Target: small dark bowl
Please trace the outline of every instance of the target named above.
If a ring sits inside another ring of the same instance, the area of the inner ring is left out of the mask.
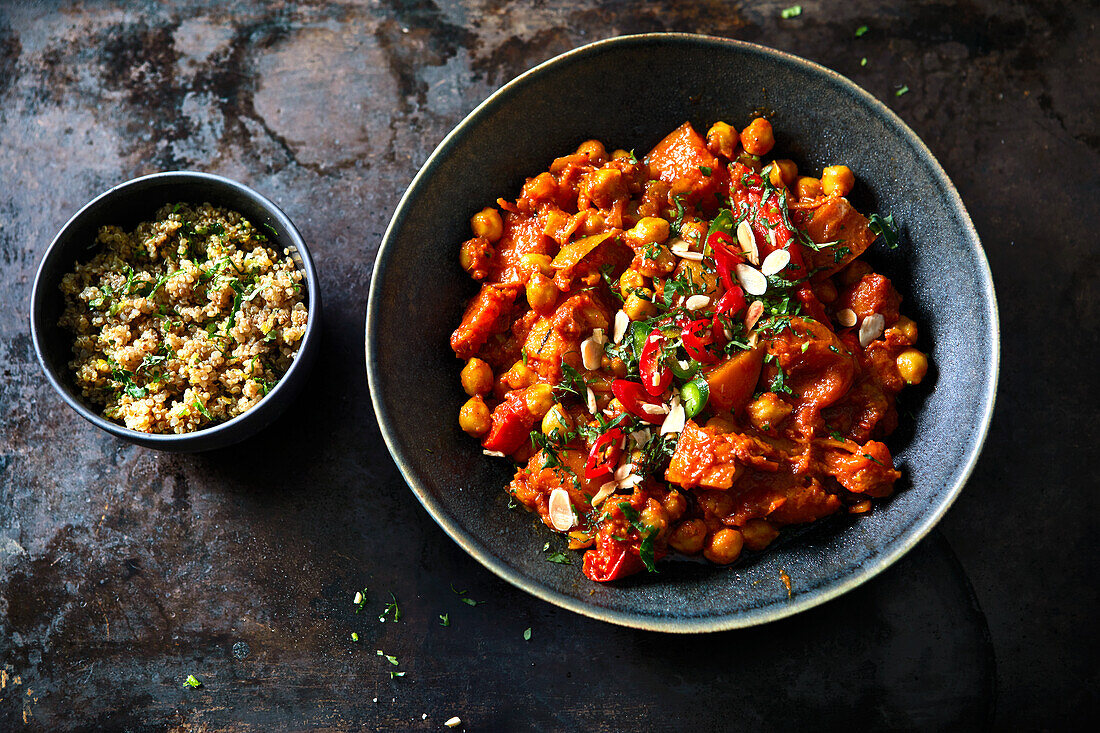
[[[47,249],[35,277],[31,307],[31,330],[37,357],[49,380],[64,401],[88,421],[112,435],[143,446],[172,452],[196,452],[229,446],[251,436],[270,424],[299,394],[315,361],[320,341],[321,303],[316,271],[302,237],[288,217],[272,201],[238,182],[207,173],[180,171],[148,175],[118,185],[89,202],[67,222]],[[69,371],[73,336],[57,324],[65,305],[59,287],[62,277],[95,254],[90,248],[101,225],[115,224],[129,230],[144,220],[149,220],[163,204],[179,201],[200,204],[205,202],[237,211],[269,234],[276,252],[288,249],[305,278],[305,300],[309,310],[306,331],[295,360],[271,392],[245,413],[218,425],[186,434],[149,434],[131,430],[102,416],[96,407],[85,403]]]
[[[803,59],[747,43],[680,34],[653,34],[600,41],[553,59],[509,83],[470,114],[435,150],[400,202],[377,256],[366,322],[367,367],[376,414],[388,446],[411,488],[431,515],[458,544],[500,577],[550,602],[609,622],[663,631],[710,631],[758,624],[796,613],[843,593],[879,573],[917,543],[944,514],[970,475],[986,434],[996,391],[999,351],[996,303],[988,266],[968,214],[947,176],[922,142],[891,110],[844,77]],[[459,385],[460,364],[447,345],[475,285],[457,265],[457,245],[469,237],[468,218],[500,196],[515,198],[524,180],[591,137],[609,147],[645,151],[687,119],[703,130],[719,118],[740,127],[761,107],[773,110],[778,155],[793,158],[804,171],[842,162],[852,168],[859,181],[851,199],[861,211],[892,212],[902,228],[902,247],[891,251],[877,244],[867,258],[902,290],[904,311],[921,325],[920,347],[929,352],[935,370],[918,389],[903,394],[901,428],[887,440],[904,474],[897,493],[864,515],[836,517],[803,530],[789,530],[768,550],[725,568],[680,560],[660,564],[659,571],[604,586],[589,582],[580,573],[578,552],[569,566],[547,563],[542,548],[548,538],[558,550],[563,544],[525,511],[508,511],[503,488],[512,473],[504,461],[482,457],[479,445],[458,429],[457,410],[466,398]]]

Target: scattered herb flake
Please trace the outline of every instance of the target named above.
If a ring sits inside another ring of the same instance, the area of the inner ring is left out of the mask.
[[[525,641],[529,641],[531,638],[532,634],[532,630],[529,626],[529,628],[525,629],[523,633],[523,637]]]
[[[802,12],[802,7],[799,5],[794,5],[782,10],[780,15],[782,19],[788,19],[800,16]]]
[[[860,63],[860,67],[865,67],[867,64],[867,59],[866,57],[862,57]]]
[[[440,614],[439,617],[440,621],[440,625],[447,628],[450,624],[449,619],[449,614]]]
[[[860,25],[855,31],[855,37],[861,37],[867,33],[869,29],[867,25]]]
[[[388,614],[393,622],[397,622],[402,618],[402,613],[399,608],[396,598],[393,593],[390,593],[392,601],[391,603],[387,603],[384,609],[378,618],[380,622],[386,623]]]
[[[477,606],[480,602],[468,597],[462,597],[460,600],[464,603],[471,606]]]
[[[909,88],[906,84],[896,90],[895,95],[897,98],[909,92]]]
[[[704,176],[712,176],[712,168],[708,166],[699,166],[699,170],[703,173]]]
[[[188,686],[192,688],[201,688],[204,684],[199,680],[192,674],[186,678],[185,683]]]
[[[359,637],[357,633],[352,631],[351,635],[351,639],[354,643],[359,641]]]

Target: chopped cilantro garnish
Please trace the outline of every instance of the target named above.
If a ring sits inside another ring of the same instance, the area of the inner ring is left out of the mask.
[[[909,92],[909,88],[907,85],[903,85],[895,91],[895,97],[899,97]]]
[[[896,249],[899,245],[899,235],[891,213],[883,217],[876,213],[869,216],[868,228],[875,234],[882,237],[886,245],[891,249]]]
[[[708,166],[699,166],[699,170],[703,173],[704,176],[712,176],[712,168]]]
[[[525,641],[529,641],[531,638],[532,634],[532,630],[529,626],[529,628],[525,629],[523,633],[523,637]]]
[[[782,19],[789,19],[800,16],[802,12],[802,8],[799,4],[783,9],[780,14]]]
[[[397,622],[402,618],[402,613],[398,605],[395,595],[390,593],[392,601],[386,604],[384,609],[378,618],[380,622],[386,622],[388,615],[393,622]]]
[[[189,674],[185,681],[185,685],[186,685],[192,688],[199,688],[203,686],[203,683],[199,680],[192,674]]]
[[[860,25],[855,31],[855,37],[861,37],[867,33],[869,29],[867,25]]]
[[[449,619],[449,614],[440,614],[439,617],[440,621],[440,625],[444,627],[449,627],[450,624]]]

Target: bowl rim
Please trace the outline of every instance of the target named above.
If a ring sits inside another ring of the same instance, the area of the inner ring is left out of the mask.
[[[207,442],[219,445],[218,438],[225,434],[231,434],[257,415],[259,409],[277,395],[287,391],[292,377],[302,362],[297,356],[272,390],[245,412],[225,422],[189,433],[175,434],[147,433],[133,430],[107,419],[91,410],[83,401],[68,394],[57,371],[45,356],[37,323],[41,299],[47,297],[43,277],[46,264],[59,255],[61,243],[67,232],[105,200],[136,193],[131,189],[150,183],[170,184],[174,182],[197,181],[209,184],[215,188],[236,190],[253,199],[276,221],[289,240],[288,245],[296,248],[301,260],[298,266],[306,278],[310,302],[305,332],[299,346],[298,355],[305,353],[307,345],[318,336],[319,314],[312,304],[319,304],[319,283],[313,260],[301,234],[286,214],[272,201],[247,185],[220,175],[200,171],[174,170],[148,174],[127,180],[94,197],[69,218],[53,238],[39,261],[31,293],[30,314],[31,336],[38,362],[55,392],[84,419],[113,436],[153,448],[170,445],[176,448],[192,442]],[[251,434],[246,432],[240,435],[224,436],[231,443],[237,442]]]
[[[843,75],[817,63],[783,51],[745,41],[692,33],[646,33],[611,37],[575,48],[534,66],[500,87],[464,117],[441,141],[417,173],[399,201],[379,247],[374,264],[365,320],[365,353],[369,388],[378,425],[389,451],[407,484],[435,522],[466,552],[500,578],[542,600],[577,613],[606,622],[644,630],[677,633],[707,633],[747,627],[775,621],[809,609],[844,594],[886,570],[924,538],[946,513],[970,478],[987,436],[993,412],[999,375],[1000,335],[998,307],[989,265],[973,222],[954,184],[921,138],[886,104]],[[942,490],[941,499],[930,513],[867,563],[835,581],[822,586],[779,607],[749,609],[731,613],[693,618],[668,618],[598,607],[564,594],[530,578],[487,551],[481,541],[448,515],[419,479],[399,442],[380,396],[381,379],[375,333],[382,303],[379,284],[395,247],[396,233],[404,223],[409,203],[439,163],[454,148],[467,129],[477,125],[514,92],[550,72],[560,63],[596,53],[613,46],[647,45],[657,43],[697,44],[706,47],[724,47],[768,58],[823,78],[863,103],[897,129],[948,194],[952,208],[960,215],[962,233],[978,256],[980,287],[990,301],[990,376],[982,396],[984,410],[957,481]]]

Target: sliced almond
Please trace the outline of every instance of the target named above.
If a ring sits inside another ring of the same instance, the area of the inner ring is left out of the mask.
[[[684,304],[688,310],[697,311],[711,304],[711,298],[705,295],[697,294],[687,298]]]
[[[679,236],[674,236],[667,241],[667,246],[675,253],[679,254],[680,251],[685,251],[690,249],[690,243],[686,240]]]
[[[852,309],[847,308],[837,312],[837,319],[841,326],[848,327],[854,326],[857,321],[857,315]]]
[[[651,431],[648,429],[641,429],[630,434],[630,436],[636,446],[643,446],[651,439]]]
[[[630,322],[630,318],[623,310],[619,310],[615,315],[614,319],[613,334],[613,341],[616,345],[621,342],[625,334]]]
[[[604,351],[603,345],[597,341],[592,337],[584,340],[581,345],[582,363],[585,369],[593,371],[600,368]]]
[[[681,259],[700,262],[704,259],[703,253],[688,250],[688,251],[675,252]]]
[[[604,329],[600,328],[594,328],[591,338],[598,343],[604,345],[608,343],[608,340]]]
[[[642,403],[640,406],[642,410],[648,414],[655,415],[668,414],[669,408],[664,405],[648,403]]]
[[[751,331],[760,319],[764,311],[764,306],[762,302],[758,300],[751,302],[746,312],[745,321],[745,328]]]
[[[767,279],[760,271],[748,265],[742,264],[736,264],[736,275],[741,285],[748,294],[760,296],[764,294],[767,290]]]
[[[597,506],[613,493],[617,487],[617,483],[614,481],[610,481],[603,484],[591,500],[592,506]]]
[[[553,527],[560,532],[566,532],[574,526],[575,518],[568,491],[563,488],[556,488],[550,494],[548,506],[548,516]]]
[[[635,474],[631,474],[617,483],[617,487],[623,489],[630,489],[642,483],[643,479],[642,477]]]
[[[669,413],[662,425],[660,430],[661,434],[672,433],[680,433],[684,429],[686,421],[686,415],[683,407],[680,403],[679,396],[673,398],[669,407]]]
[[[617,467],[613,475],[613,479],[617,482],[621,482],[633,473],[634,465],[631,463],[627,462]]]
[[[483,449],[483,454],[487,456],[496,457],[505,457],[505,454],[503,452]]]
[[[765,275],[775,275],[782,271],[790,262],[791,256],[788,250],[782,249],[776,249],[766,256],[761,265],[761,272]]]
[[[745,220],[738,225],[736,231],[738,242],[751,264],[755,265],[759,265],[759,250],[756,241],[755,235],[750,224]]]
[[[454,716],[446,721],[444,724],[447,727],[451,728],[458,727],[462,722],[458,716]]]
[[[865,348],[872,342],[882,336],[884,329],[884,317],[880,314],[874,313],[864,318],[859,330],[859,339],[861,347]]]
[[[586,404],[589,414],[596,415],[598,408],[595,395],[591,388],[586,388]]]

